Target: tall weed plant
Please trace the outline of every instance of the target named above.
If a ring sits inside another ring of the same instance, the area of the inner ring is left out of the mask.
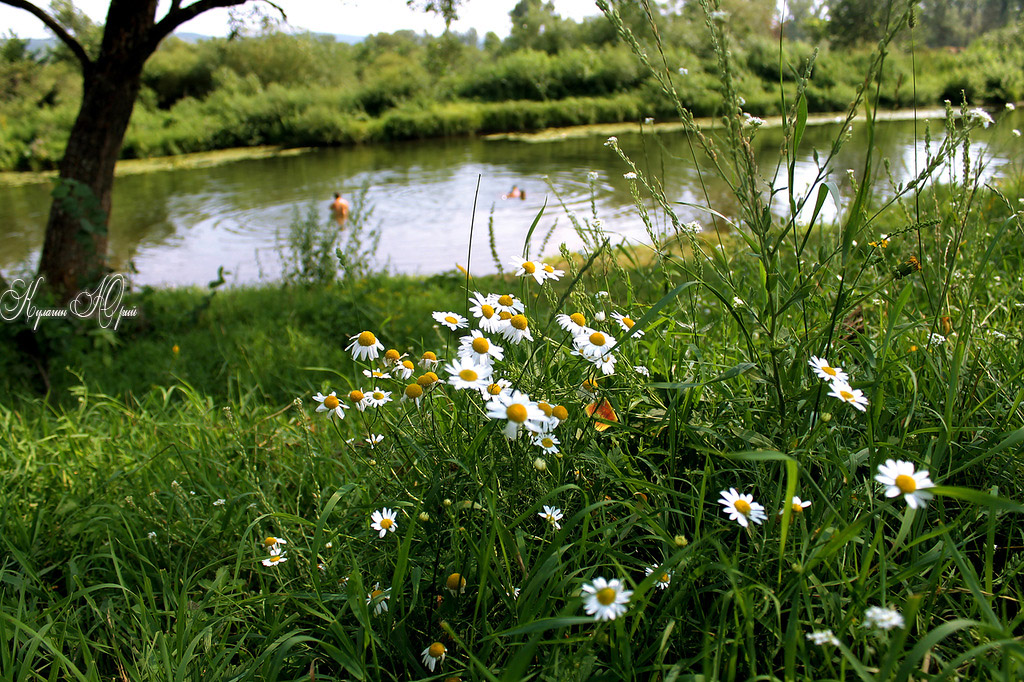
[[[853,125],[874,134],[878,79],[896,35],[914,35],[908,5],[893,3],[886,33],[830,149],[814,150],[818,172],[806,193],[795,187],[815,58],[791,66],[780,49],[778,70],[796,75],[778,89],[786,136],[777,168],[758,168],[749,144],[764,122],[749,114],[733,75],[728,14],[703,0],[708,36],[718,59],[724,115],[705,129],[676,97],[679,68],[660,52],[656,25],[648,45],[638,42],[608,3],[599,4],[673,102],[694,146],[729,183],[740,209],[727,212],[705,199],[701,224],[684,223],[650,163],[632,159],[610,138],[648,229],[648,248],[614,246],[598,214],[569,216],[586,248],[549,264],[529,255],[546,207],[532,222],[522,256],[504,255],[511,276],[486,283],[466,273],[466,300],[435,312],[429,338],[390,338],[382,331],[402,309],[399,301],[368,327],[337,330],[352,361],[332,368],[302,358],[323,380],[288,406],[266,406],[259,386],[244,388],[224,407],[182,384],[126,401],[75,389],[76,403],[62,411],[26,416],[0,408],[4,448],[4,559],[0,567],[0,671],[13,678],[233,679],[690,680],[1016,680],[1024,674],[1021,627],[1021,449],[1024,437],[1019,178],[1002,187],[982,183],[972,134],[990,114],[950,103],[942,130],[924,129],[914,177],[898,182],[869,144],[846,197],[837,186],[835,160]]]

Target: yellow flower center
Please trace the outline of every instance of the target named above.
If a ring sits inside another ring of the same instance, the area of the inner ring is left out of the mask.
[[[796,503],[792,503],[792,505],[791,505],[793,513],[798,513],[798,514],[803,512],[804,508],[801,504]]]
[[[323,405],[329,409],[332,410],[338,407],[340,403],[336,396],[331,395],[324,398]]]
[[[279,555],[274,555],[268,558],[273,563],[280,561],[282,557]]]
[[[350,391],[349,397],[352,401],[357,402],[364,400],[365,396],[361,391],[357,390]]]
[[[666,573],[662,573],[658,579],[658,582],[663,583],[669,583],[670,581],[670,576]]]
[[[476,381],[478,378],[478,374],[474,370],[470,369],[464,369],[459,372],[459,377],[465,381]]]
[[[546,437],[542,439],[541,443],[544,448],[550,448],[554,446],[554,443],[552,439],[548,437]]]
[[[542,269],[547,273],[553,273],[554,271],[554,267],[549,264],[545,264]]]
[[[826,364],[821,366],[821,370],[826,373],[833,377],[837,376],[836,372],[833,368]]]
[[[447,589],[455,591],[465,586],[466,580],[458,573],[453,573],[446,579],[446,585]]]
[[[435,380],[429,375],[433,374],[429,372],[423,375],[422,375],[415,380],[417,384],[422,387],[427,387],[434,383]]]
[[[843,400],[848,401],[852,401],[854,398],[854,394],[845,390],[840,390],[839,392]]]
[[[527,261],[522,264],[523,270],[528,274],[534,274],[536,270],[536,266],[532,261]]]
[[[411,361],[407,360],[406,360],[401,363],[404,368],[409,370],[413,370],[414,369],[414,365]]]
[[[384,393],[380,391],[376,391],[372,394],[375,400],[382,400],[386,397]]]
[[[400,353],[395,349],[390,349],[386,351],[384,356],[386,360],[393,361],[397,361],[400,357]]]
[[[478,353],[484,353],[488,352],[490,346],[489,341],[485,338],[481,337],[477,337],[473,339],[472,344],[471,344],[474,351]]]
[[[545,416],[550,417],[552,416],[553,409],[548,403],[544,402],[539,402],[538,407],[544,412]]]
[[[481,312],[484,318],[489,319],[495,314],[495,309],[489,305],[485,304],[481,306]]]
[[[584,326],[586,323],[586,319],[582,314],[578,313],[574,313],[569,316],[569,319],[579,326]]]
[[[366,347],[373,346],[377,343],[377,339],[371,332],[367,331],[363,331],[358,337],[357,341],[360,346]]]
[[[502,390],[502,386],[496,383],[493,383],[488,386],[487,390],[490,395],[499,395]]]
[[[503,295],[498,298],[498,303],[503,306],[508,307],[513,305],[514,301],[513,297],[510,295]]]
[[[520,404],[513,404],[507,407],[506,414],[509,421],[518,423],[522,423],[526,421],[528,414],[526,408]]]
[[[446,650],[443,644],[436,642],[431,644],[428,650],[428,655],[432,658],[436,659],[441,657],[445,655]]]
[[[745,516],[749,515],[751,511],[751,504],[742,499],[739,499],[734,502],[734,508],[740,513]]]
[[[616,591],[610,587],[606,587],[597,591],[596,594],[597,601],[602,605],[607,606],[615,602],[616,596]]]
[[[501,311],[499,314],[499,319],[504,321],[508,321],[512,318],[512,314],[506,311]]]
[[[606,342],[606,337],[602,333],[598,332],[594,332],[589,336],[589,340],[592,345],[599,346],[603,346]]]
[[[553,416],[561,421],[567,420],[568,416],[568,412],[566,407],[558,405],[554,407],[552,411],[552,416]]]
[[[278,543],[278,539],[277,538],[272,536],[269,536],[265,538],[264,543],[265,546],[271,546]]]
[[[631,318],[627,317],[624,316],[621,321],[627,328],[631,328],[633,327],[635,323]]]
[[[900,474],[895,479],[895,485],[904,493],[913,493],[917,488],[917,484],[914,478],[904,474]]]
[[[382,590],[376,589],[378,590],[373,590],[370,595],[371,599],[375,599],[379,597],[383,594]]]
[[[414,383],[407,385],[404,392],[407,397],[411,399],[415,399],[420,398],[423,394],[423,389],[419,384]]]
[[[423,360],[434,361],[438,360],[436,354],[430,351],[425,351],[421,357]]]
[[[528,325],[528,319],[523,315],[519,314],[514,316],[510,319],[510,325],[516,329],[521,331],[526,329]]]
[[[379,525],[381,528],[386,530],[392,527],[393,521],[389,518],[385,517],[380,520]]]
[[[445,316],[444,321],[450,324],[457,324],[458,322],[457,318],[454,317],[450,315],[449,316]]]

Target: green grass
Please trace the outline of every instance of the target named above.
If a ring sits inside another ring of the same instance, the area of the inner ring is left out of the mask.
[[[792,211],[782,218],[765,211],[759,178],[772,175],[739,152],[751,135],[730,77],[728,35],[710,24],[723,58],[722,87],[729,116],[715,138],[705,137],[683,106],[679,117],[709,149],[742,203],[739,215],[708,217],[699,236],[673,220],[675,203],[616,147],[651,230],[648,247],[610,247],[594,215],[571,218],[588,249],[562,254],[567,272],[559,282],[445,275],[427,279],[383,276],[256,289],[145,291],[132,301],[143,313],[114,333],[51,324],[35,338],[50,355],[51,392],[39,398],[9,340],[0,423],[0,673],[2,679],[126,679],[799,680],[1021,679],[1024,666],[1021,630],[1021,445],[1024,441],[1020,177],[987,187],[969,173],[941,186],[919,183],[886,193],[870,151],[855,171],[859,190],[834,223],[795,221],[800,205],[819,198],[778,191]],[[367,378],[382,361],[352,361],[349,338],[366,330],[414,362],[426,351],[454,360],[461,335],[435,323],[434,310],[468,315],[467,295],[477,291],[519,297],[534,338],[519,344],[488,334],[506,353],[494,370],[516,389],[567,411],[553,431],[560,453],[545,453],[525,436],[508,440],[478,393],[435,384],[418,403],[399,400],[414,378]],[[916,511],[873,479],[888,458],[929,471],[935,497]],[[579,312],[593,328],[618,340],[610,376],[573,351],[577,344],[554,318]],[[582,590],[597,578],[618,579],[630,594],[626,613],[601,622],[584,613]],[[800,79],[787,103],[786,140],[775,186],[782,187],[800,148],[809,84]],[[951,113],[929,174],[946,177],[978,125]],[[813,355],[842,367],[867,400],[864,412],[837,399],[807,365]],[[732,487],[763,505],[767,520],[744,528],[728,518],[717,498]],[[905,624],[887,631],[867,626],[867,612],[878,605],[898,610]],[[334,391],[348,408],[342,421],[317,411],[313,395]],[[386,405],[357,410],[350,390],[390,390]],[[384,508],[397,511],[397,529],[380,538],[370,516]],[[604,431],[586,407],[606,399],[617,417]],[[285,562],[265,567],[267,536],[284,539]],[[431,674],[420,653],[436,641],[447,657]],[[611,315],[625,312],[644,333],[628,336]],[[375,585],[390,590],[382,614],[367,600]],[[829,629],[841,644],[815,645],[806,635]],[[818,152],[826,170],[845,140]],[[543,518],[544,506],[561,509],[560,529]],[[862,108],[872,118],[878,102],[865,87]],[[812,503],[799,514],[788,504],[794,494]]]

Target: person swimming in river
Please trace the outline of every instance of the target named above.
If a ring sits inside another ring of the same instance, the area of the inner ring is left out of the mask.
[[[526,194],[525,190],[521,190],[514,184],[511,190],[508,194],[501,195],[503,200],[512,199],[517,199],[526,200]]]
[[[335,220],[339,226],[343,226],[349,217],[350,209],[350,205],[348,201],[341,197],[340,193],[336,192],[334,194],[334,200],[331,205],[331,210]]]

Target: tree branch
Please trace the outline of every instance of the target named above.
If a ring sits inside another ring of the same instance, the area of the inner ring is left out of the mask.
[[[165,16],[150,31],[150,44],[154,50],[159,43],[179,26],[197,16],[212,9],[230,7],[246,4],[249,0],[198,0],[185,7],[181,7],[181,0],[172,0],[171,8]],[[262,0],[279,11],[284,18],[285,14],[282,8],[270,0]],[[13,0],[0,0],[0,2],[9,2]]]
[[[65,43],[81,64],[84,71],[88,71],[92,66],[92,62],[81,44],[72,36],[52,17],[40,8],[25,0],[0,0],[0,3],[27,11],[45,24],[61,41]]]

